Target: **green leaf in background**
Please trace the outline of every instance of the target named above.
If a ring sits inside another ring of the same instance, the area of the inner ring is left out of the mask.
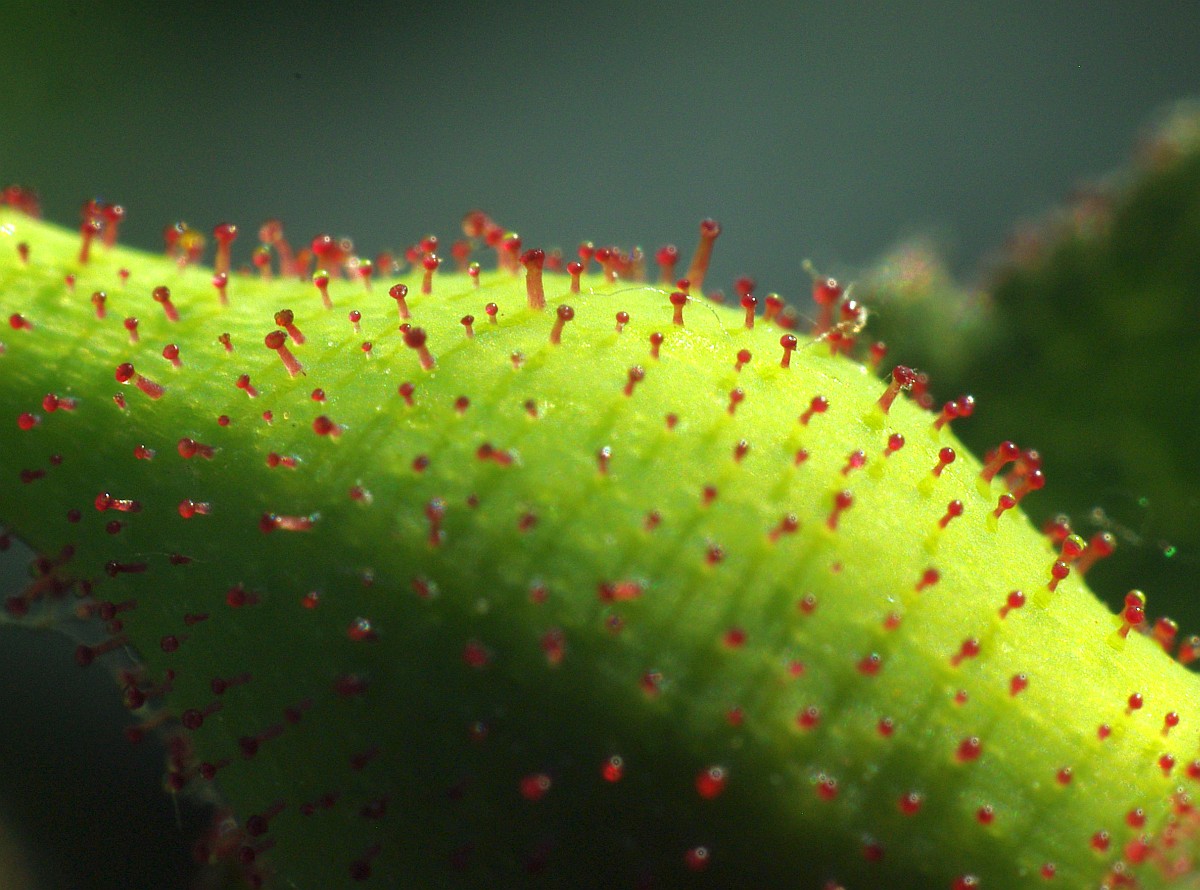
[[[952,281],[931,251],[901,251],[864,284],[865,301],[878,307],[877,328],[888,341],[903,344],[904,355],[931,373],[934,388],[943,399],[973,392],[981,408],[962,434],[978,450],[1005,435],[1044,454],[1048,495],[1031,508],[1039,522],[1064,512],[1084,537],[1107,531],[1117,538],[1117,552],[1095,569],[1096,588],[1116,607],[1133,579],[1150,594],[1153,612],[1177,619],[1185,635],[1200,629],[1200,600],[1196,596],[1196,574],[1200,559],[1200,466],[1195,459],[1200,424],[1200,306],[1200,116],[1194,106],[1183,105],[1145,140],[1131,169],[1082,194],[1046,222],[1015,234],[1008,257],[983,292],[973,292]]]

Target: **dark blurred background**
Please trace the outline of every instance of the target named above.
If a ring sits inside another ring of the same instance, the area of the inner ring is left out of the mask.
[[[1124,163],[1143,125],[1171,101],[1200,93],[1200,5],[1114,2],[934,4],[909,0],[868,3],[694,3],[491,4],[229,4],[9,3],[0,10],[0,180],[37,188],[48,218],[74,226],[82,200],[94,196],[126,205],[123,241],[157,249],[164,225],[182,219],[204,230],[227,219],[251,234],[265,217],[281,217],[295,241],[323,231],[351,235],[364,253],[403,246],[429,232],[452,238],[466,209],[481,207],[532,245],[572,247],[582,239],[652,248],[671,241],[690,254],[700,217],[715,216],[724,225],[708,287],[725,287],[743,273],[806,308],[805,257],[830,274],[854,276],[902,239],[930,234],[965,281],[983,271],[1021,219],[1042,214],[1080,184]],[[145,745],[130,758],[117,693],[99,670],[77,671],[69,642],[49,646],[44,634],[0,628],[0,669],[9,680],[0,702],[0,811],[46,888],[185,887],[187,838],[198,813],[158,791],[162,754]],[[19,587],[27,556],[15,548],[0,565],[0,594]]]

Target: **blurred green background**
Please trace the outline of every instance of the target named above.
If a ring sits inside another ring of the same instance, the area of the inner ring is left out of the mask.
[[[323,231],[351,235],[365,252],[401,247],[428,232],[453,237],[463,212],[478,205],[532,244],[570,248],[582,239],[652,247],[672,241],[690,253],[700,217],[715,216],[724,226],[708,286],[726,288],[741,273],[807,309],[806,256],[825,272],[853,278],[904,238],[932,235],[955,273],[969,283],[989,268],[1019,220],[1044,213],[1081,183],[1125,163],[1142,127],[1171,101],[1200,93],[1200,4],[1074,3],[698,3],[494,4],[233,4],[7,3],[0,11],[0,178],[37,188],[49,218],[74,226],[81,201],[94,196],[126,205],[125,242],[158,249],[162,227],[181,218],[202,229],[230,219],[249,235],[265,217],[280,216],[296,241]],[[0,697],[0,808],[45,888],[174,888],[188,885],[187,845],[201,812],[158,791],[162,754],[147,744],[132,752],[118,731],[126,715],[101,670],[77,671],[68,641],[50,644],[45,634],[0,628],[0,666],[10,680]],[[15,548],[0,565],[0,593],[19,587],[27,556]],[[1194,573],[1196,553],[1178,554]],[[1053,502],[1053,481],[1038,499]],[[250,236],[236,245],[248,257]]]

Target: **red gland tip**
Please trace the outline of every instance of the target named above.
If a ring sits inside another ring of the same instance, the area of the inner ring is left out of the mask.
[[[270,280],[271,276],[271,257],[270,248],[263,244],[255,249],[252,255],[252,261],[255,267],[259,269],[261,279],[265,281]]]
[[[223,223],[216,226],[213,230],[213,236],[217,243],[217,254],[214,263],[214,272],[220,274],[229,272],[230,264],[231,244],[236,239],[238,231],[237,226],[229,223]]]
[[[616,248],[604,247],[595,249],[594,258],[601,266],[604,279],[609,282],[615,281],[617,276],[617,256],[618,252]]]
[[[483,237],[487,231],[496,225],[485,212],[477,208],[468,212],[462,220],[462,231],[465,236],[473,239]]]
[[[872,371],[876,371],[887,353],[887,345],[882,341],[877,341],[870,346],[869,353],[869,365]]]
[[[125,362],[116,367],[115,377],[118,382],[124,384],[132,382],[144,393],[152,399],[159,399],[164,393],[164,388],[136,372],[132,363]]]
[[[962,515],[964,511],[964,503],[960,500],[956,499],[949,502],[945,513],[938,523],[938,528],[945,529],[953,519]]]
[[[211,283],[217,291],[220,305],[228,305],[227,284],[228,286],[228,274],[225,272],[218,272],[213,275]]]
[[[103,207],[103,221],[104,225],[103,242],[105,246],[111,248],[117,243],[119,227],[127,213],[122,205],[108,204]]]
[[[680,291],[676,291],[671,294],[669,299],[674,310],[673,319],[673,324],[680,326],[684,326],[683,309],[688,301],[688,295]]]
[[[323,304],[326,309],[332,309],[333,305],[328,292],[328,287],[330,279],[329,273],[323,270],[319,270],[312,275],[312,281],[319,291]]]
[[[1081,575],[1086,573],[1096,561],[1111,555],[1116,548],[1116,539],[1114,535],[1108,532],[1099,532],[1092,537],[1075,564],[1076,569]]]
[[[580,242],[577,250],[577,254],[582,265],[582,271],[586,273],[597,250],[591,241]]]
[[[85,219],[80,228],[81,238],[81,247],[78,260],[81,265],[85,265],[89,263],[91,245],[95,236],[102,231],[102,223],[98,220],[90,217]]]
[[[454,260],[458,271],[463,272],[468,269],[470,260],[469,260],[472,249],[472,244],[468,241],[460,239],[453,242],[451,249],[451,254]]]
[[[790,367],[791,354],[797,349],[798,343],[797,338],[791,334],[784,334],[779,341],[780,345],[783,349],[783,355],[780,364],[781,367],[786,368]]]
[[[660,281],[664,284],[670,285],[675,279],[675,271],[679,256],[678,248],[669,244],[657,249],[655,256],[656,261],[660,268]]]
[[[914,591],[919,593],[935,585],[940,581],[941,575],[938,569],[934,567],[928,567],[922,574],[919,580],[914,586]]]
[[[290,376],[295,376],[303,371],[302,366],[286,346],[287,334],[280,329],[267,334],[263,341],[267,347],[276,351],[281,359]]]
[[[526,286],[528,305],[530,309],[541,310],[545,308],[545,299],[542,280],[542,273],[545,257],[544,251],[540,249],[530,249],[521,254],[520,261],[525,267],[526,273]]]
[[[834,278],[814,278],[813,287],[813,300],[820,307],[819,317],[813,328],[813,336],[820,336],[830,331],[833,325],[833,317],[834,309],[843,295],[843,289]]]
[[[845,465],[841,469],[842,476],[848,476],[852,471],[860,469],[865,465],[867,460],[865,452],[861,448],[850,453],[847,457]]]
[[[178,441],[177,446],[178,453],[185,459],[189,459],[198,456],[211,461],[215,455],[215,449],[213,446],[198,442],[190,437],[183,437]]]
[[[727,780],[727,772],[722,766],[713,766],[698,773],[695,780],[695,786],[698,794],[705,799],[713,799],[717,797],[724,791]]]
[[[283,236],[283,225],[278,219],[268,219],[259,228],[258,236],[260,241],[265,244],[278,246],[282,246],[287,244]]]
[[[735,414],[737,406],[745,399],[745,392],[740,388],[734,388],[729,395],[729,402],[727,408],[727,412],[731,415]]]
[[[645,374],[644,369],[640,366],[630,367],[627,373],[627,381],[623,391],[625,396],[632,396],[635,386],[644,379]]]
[[[250,398],[257,398],[258,392],[251,382],[248,374],[242,374],[236,379],[235,383],[236,387],[245,391]]]
[[[807,409],[799,418],[799,422],[803,425],[807,426],[812,418],[815,414],[823,414],[829,409],[829,403],[827,398],[821,395],[813,396]]]
[[[834,500],[833,507],[827,519],[827,526],[832,532],[837,530],[840,514],[851,507],[854,501],[852,493],[847,490],[842,490],[835,495]]]
[[[404,333],[404,341],[406,345],[417,352],[422,369],[428,371],[434,368],[435,362],[426,345],[427,336],[425,331],[418,327],[412,327]]]
[[[1178,623],[1166,616],[1161,616],[1155,622],[1152,632],[1153,638],[1162,648],[1169,656],[1173,648],[1178,631]]]
[[[1015,460],[1020,454],[1019,446],[1011,441],[1004,441],[989,455],[979,476],[985,481],[991,481],[1005,465]]]
[[[778,294],[772,293],[768,293],[764,300],[765,304],[763,321],[767,323],[778,322],[778,318],[785,304]]]
[[[1131,630],[1139,627],[1144,624],[1146,618],[1145,613],[1146,598],[1144,593],[1138,590],[1131,590],[1124,598],[1125,607],[1120,614],[1121,625],[1117,632],[1120,638],[1126,638]]]
[[[432,281],[433,275],[440,265],[440,258],[435,254],[430,253],[422,259],[422,264],[424,272],[421,289],[421,293],[427,295],[432,293]]]
[[[977,638],[971,637],[966,639],[962,642],[958,651],[951,657],[950,662],[953,667],[959,667],[963,661],[977,657],[980,652],[980,643]]]
[[[171,301],[171,294],[169,288],[161,285],[152,290],[152,295],[153,299],[161,304],[169,321],[176,322],[179,320],[179,314],[176,308]]]
[[[782,536],[793,534],[798,530],[800,525],[798,517],[794,513],[789,513],[784,516],[777,525],[768,534],[768,538],[771,543],[776,543]]]
[[[888,414],[896,397],[901,389],[908,390],[917,382],[917,375],[912,369],[898,364],[893,370],[890,384],[886,391],[882,394],[877,403],[884,414]]]
[[[968,394],[956,400],[946,402],[933,424],[934,428],[940,430],[949,422],[960,417],[966,418],[972,415],[974,408],[974,398]]]
[[[1077,560],[1084,550],[1086,545],[1081,537],[1075,534],[1070,534],[1061,541],[1060,559],[1069,564],[1073,563]]]
[[[365,291],[371,291],[371,281],[374,270],[374,263],[369,259],[360,259],[355,269],[355,273],[359,279],[363,282]]]
[[[1026,475],[1024,479],[1017,488],[1012,491],[1012,496],[1018,504],[1027,494],[1033,491],[1039,490],[1045,486],[1045,475],[1040,469],[1036,469]]]
[[[961,762],[968,762],[973,761],[979,758],[982,752],[982,743],[978,736],[972,736],[963,739],[957,747],[955,755],[956,759]]]
[[[339,266],[344,258],[341,251],[341,247],[338,241],[328,234],[321,234],[313,238],[310,244],[311,253],[320,261],[323,267],[335,269]]]
[[[550,335],[550,342],[555,345],[560,345],[562,333],[565,324],[573,320],[575,315],[574,309],[570,305],[562,304],[556,309],[556,320]]]
[[[665,338],[661,332],[655,332],[650,335],[649,339],[651,347],[650,354],[653,359],[660,359],[660,348]]]
[[[746,329],[753,329],[754,325],[757,300],[752,294],[746,293],[740,298],[740,304],[745,313],[745,325]]]
[[[704,219],[700,225],[700,240],[688,270],[687,277],[696,292],[700,293],[709,266],[714,243],[721,231],[719,223],[712,219]]]
[[[1015,507],[1018,501],[1009,493],[1004,493],[998,498],[997,506],[993,511],[992,516],[998,519],[1005,512]]]
[[[327,436],[334,438],[339,437],[342,431],[342,427],[326,415],[320,415],[314,419],[312,426],[315,433],[321,436]]]
[[[185,519],[190,519],[198,515],[209,515],[212,506],[206,502],[199,502],[189,499],[185,499],[178,504],[178,512],[181,517]]]
[[[401,282],[392,286],[389,290],[389,296],[397,302],[399,317],[401,321],[406,320],[410,318],[410,312],[406,302],[408,291],[408,287]]]
[[[289,309],[285,309],[279,311],[274,314],[274,321],[286,331],[288,335],[297,345],[301,345],[305,343],[305,337],[294,323],[294,313]]]
[[[956,460],[956,453],[953,448],[948,446],[940,449],[938,455],[938,463],[931,471],[933,476],[940,477],[946,466],[952,463]]]

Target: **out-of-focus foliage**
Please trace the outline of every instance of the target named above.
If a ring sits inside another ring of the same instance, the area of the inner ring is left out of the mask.
[[[1142,143],[1130,168],[1080,192],[1043,222],[1020,229],[1007,245],[1007,255],[977,295],[952,281],[929,247],[903,248],[866,278],[860,292],[875,310],[874,333],[888,342],[897,358],[928,370],[939,399],[971,391],[979,402],[973,419],[960,424],[960,435],[980,452],[1007,438],[1041,451],[1048,480],[1046,489],[1026,505],[1037,516],[1067,513],[1080,534],[1106,529],[1118,536],[1119,552],[1096,567],[1088,580],[1114,603],[1133,585],[1149,593],[1151,613],[1175,616],[1187,633],[1200,629],[1200,598],[1196,598],[1196,573],[1200,560],[1200,293],[1200,105],[1176,108]]]
[[[992,309],[989,295],[984,291],[967,287],[960,283],[947,268],[936,241],[929,239],[915,239],[900,245],[853,285],[854,295],[870,307],[870,336],[886,341],[891,359],[934,373],[940,379],[960,376],[974,353],[983,348],[994,348],[991,324]]]

